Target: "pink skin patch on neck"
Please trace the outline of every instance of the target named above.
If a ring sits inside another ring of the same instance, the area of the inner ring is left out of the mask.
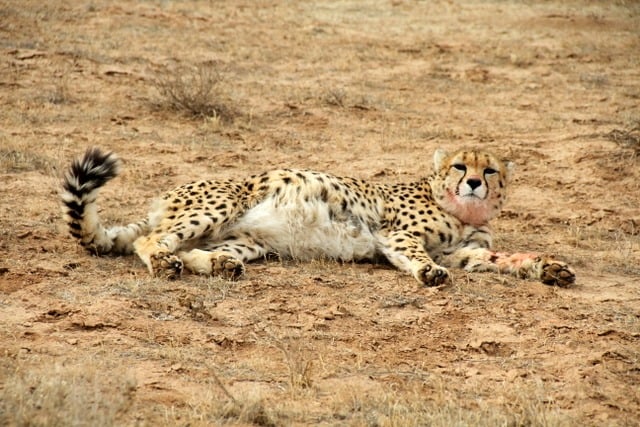
[[[491,204],[488,200],[471,197],[460,197],[448,190],[442,204],[444,209],[459,219],[463,223],[475,226],[480,226],[486,224],[495,214],[494,210],[491,208]]]

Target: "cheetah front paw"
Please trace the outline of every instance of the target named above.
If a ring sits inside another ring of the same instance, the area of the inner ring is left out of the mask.
[[[157,254],[150,257],[151,268],[155,277],[163,277],[169,280],[174,280],[180,277],[184,268],[182,260],[177,256],[173,254]]]
[[[575,272],[566,263],[550,258],[541,258],[539,260],[541,266],[540,273],[540,280],[545,284],[559,286],[567,286],[575,282]]]
[[[440,285],[448,281],[450,277],[447,269],[443,267],[439,266],[435,264],[428,264],[421,267],[416,273],[416,277],[419,282],[426,286],[432,287]]]
[[[217,275],[230,280],[235,280],[244,274],[245,270],[243,262],[232,256],[226,253],[218,253],[211,257],[212,267],[212,274]]]

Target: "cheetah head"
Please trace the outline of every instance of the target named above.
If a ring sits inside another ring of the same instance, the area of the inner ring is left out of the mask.
[[[514,166],[511,162],[503,162],[492,154],[483,151],[467,150],[461,150],[451,154],[439,148],[434,155],[434,175],[431,182],[434,195],[437,202],[443,209],[456,217],[463,223],[478,226],[485,224],[499,213],[506,196],[506,187]]]

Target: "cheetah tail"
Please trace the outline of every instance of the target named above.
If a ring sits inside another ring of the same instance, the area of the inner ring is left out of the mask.
[[[78,240],[80,244],[90,252],[97,255],[106,254],[128,254],[133,252],[133,241],[139,236],[147,231],[148,223],[146,219],[126,226],[118,226],[106,228],[101,224],[96,200],[100,188],[117,176],[120,166],[120,161],[115,154],[102,152],[99,148],[89,148],[83,157],[74,160],[65,175],[62,186],[61,197],[63,203],[64,215],[72,236]]]

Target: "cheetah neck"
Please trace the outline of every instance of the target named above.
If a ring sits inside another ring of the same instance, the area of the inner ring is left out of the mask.
[[[438,198],[439,205],[447,212],[455,217],[464,224],[472,225],[477,227],[485,225],[494,217],[496,213],[488,200],[475,198],[461,197],[455,194],[450,191],[446,191],[443,197]]]

